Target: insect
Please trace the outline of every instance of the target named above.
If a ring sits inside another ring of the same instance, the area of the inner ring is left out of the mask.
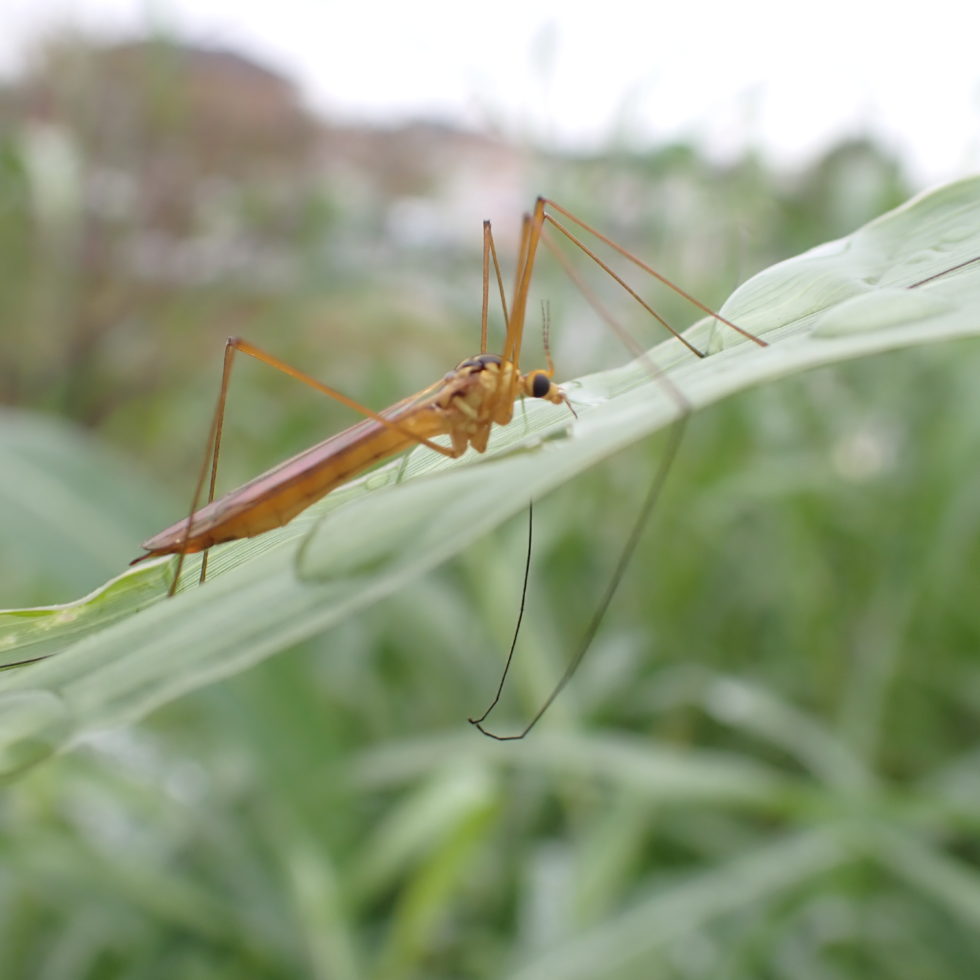
[[[146,553],[132,560],[131,565],[156,556],[178,555],[169,595],[175,594],[186,554],[204,552],[199,580],[205,581],[207,552],[214,545],[257,535],[284,525],[327,493],[376,464],[420,444],[455,459],[471,448],[484,453],[493,426],[510,424],[517,399],[535,398],[575,412],[568,398],[554,378],[555,371],[545,330],[545,367],[523,372],[520,361],[532,273],[542,243],[552,252],[591,305],[676,401],[680,421],[690,409],[682,393],[658,372],[643,350],[606,310],[547,234],[552,228],[599,267],[696,356],[705,354],[678,332],[580,237],[584,231],[709,315],[763,348],[767,343],[725,319],[632,254],[555,202],[539,197],[532,212],[523,219],[514,286],[509,306],[490,223],[483,223],[483,279],[480,353],[464,360],[433,385],[377,413],[241,338],[230,338],[226,343],[219,395],[188,516],[149,538],[143,545]],[[235,358],[239,353],[255,358],[363,414],[364,420],[283,462],[240,487],[214,499],[226,399]],[[512,645],[496,696],[484,715],[469,720],[485,734],[504,739],[524,736],[552,702],[578,665],[617,587],[642,526],[659,492],[683,428],[679,426],[604,598],[587,632],[587,641],[546,703],[520,736],[495,736],[482,723],[499,699],[514,650]],[[506,327],[501,354],[487,352],[491,272],[498,289]],[[198,508],[206,479],[208,483],[208,503]],[[448,446],[432,441],[439,436],[448,437]]]
[[[227,340],[218,400],[189,515],[143,542],[146,553],[131,561],[131,565],[153,557],[176,554],[179,560],[168,594],[175,593],[184,557],[221,543],[254,536],[284,525],[332,490],[372,466],[419,444],[455,459],[471,448],[484,453],[493,424],[507,425],[512,418],[515,401],[532,396],[575,411],[554,378],[554,367],[547,341],[545,347],[547,366],[522,373],[519,363],[530,283],[537,253],[547,225],[556,228],[629,292],[645,309],[699,357],[704,354],[679,334],[592,250],[551,213],[555,211],[619,252],[702,310],[762,346],[766,343],[727,321],[628,252],[553,202],[539,197],[533,213],[524,217],[513,298],[508,308],[490,222],[484,222],[483,283],[480,353],[463,361],[436,383],[377,413],[240,337]],[[255,358],[365,415],[362,421],[283,462],[215,501],[214,496],[226,399],[236,353]],[[506,324],[506,335],[501,355],[487,353],[489,291],[491,266],[498,286]],[[198,510],[198,503],[210,468],[208,503]],[[567,271],[594,303],[598,303],[563,259]],[[632,348],[637,346],[611,318],[606,318]],[[432,441],[436,436],[449,436],[449,447]]]

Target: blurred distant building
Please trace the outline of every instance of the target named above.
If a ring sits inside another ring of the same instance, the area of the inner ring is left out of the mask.
[[[283,75],[239,53],[164,40],[102,43],[65,34],[42,45],[28,72],[0,95],[0,118],[22,127],[55,129],[73,145],[80,164],[81,192],[96,221],[127,225],[146,239],[129,254],[150,259],[139,263],[145,270],[188,265],[166,258],[176,242],[206,235],[239,233],[246,212],[250,235],[261,237],[266,246],[295,232],[315,196],[341,238],[345,230],[384,236],[393,247],[456,247],[464,242],[479,243],[481,219],[491,215],[509,217],[513,226],[500,228],[501,239],[511,240],[524,207],[525,154],[500,138],[427,121],[384,127],[323,121],[308,112],[295,85]],[[203,266],[195,260],[193,272],[200,275]]]
[[[503,230],[506,240],[514,237],[521,212],[530,205],[526,197],[527,154],[500,137],[433,122],[419,121],[385,128],[325,123],[320,130],[320,162],[323,179],[349,189],[351,205],[369,210],[381,204],[389,214],[385,229],[397,243],[455,246],[478,241],[482,219],[492,216],[512,219],[512,227]]]

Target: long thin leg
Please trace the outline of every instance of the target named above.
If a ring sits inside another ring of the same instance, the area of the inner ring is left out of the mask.
[[[509,650],[499,681],[495,694],[488,706],[479,717],[469,717],[468,721],[483,732],[481,725],[499,702],[511,667],[520,631],[525,609],[532,555],[533,507],[533,502],[528,505],[528,531],[526,556],[518,615]]]
[[[586,283],[548,236],[543,236],[543,240],[570,279],[593,309],[632,355],[641,362],[654,380],[661,384],[677,405],[680,411],[685,414],[691,410],[690,402],[668,376],[653,360],[649,354],[607,309],[595,293]]]
[[[208,437],[205,453],[196,483],[181,544],[190,537],[193,525],[193,517],[197,509],[210,464],[208,503],[214,499],[226,401],[235,354],[241,352],[303,383],[383,425],[407,435],[420,444],[450,457],[456,456],[453,450],[403,429],[398,423],[376,412],[337,390],[321,382],[277,357],[240,338],[231,337],[226,341],[219,394]],[[167,594],[171,597],[176,591],[186,552],[180,550],[174,576]],[[202,558],[200,581],[204,582],[207,566],[207,551]],[[438,382],[406,401],[420,397],[439,384]]]
[[[506,735],[499,734],[484,727],[484,721],[498,701],[513,654],[513,646],[507,660],[499,689],[491,704],[479,719],[468,719],[483,735],[498,741],[509,741],[520,740],[527,736],[565,688],[588,652],[637,547],[645,526],[658,501],[682,439],[688,415],[681,415],[674,424],[670,441],[631,530],[606,590],[592,618],[587,625],[576,651],[558,682],[526,726],[518,733]]]
[[[514,636],[495,695],[486,710],[477,718],[467,719],[483,734],[497,741],[520,740],[527,736],[565,688],[587,654],[635,551],[645,525],[657,503],[681,442],[690,411],[690,404],[681,392],[628,333],[608,312],[593,292],[546,235],[541,237],[585,298],[625,345],[668,390],[678,403],[682,413],[674,424],[670,441],[638,514],[602,599],[587,627],[576,651],[558,682],[526,726],[519,733],[504,735],[487,730],[483,723],[499,702],[511,665],[523,615],[530,561],[530,527],[528,559],[525,566],[521,604]],[[549,200],[549,205],[617,251],[701,309],[761,346],[768,346],[765,342],[722,317],[660,275],[625,249]],[[663,325],[698,355],[703,356],[643,301],[641,297],[568,229],[545,212],[545,219],[592,259]],[[978,256],[906,287],[914,289],[979,260]]]
[[[509,322],[509,316],[505,289],[503,283],[502,274],[492,232],[491,222],[487,220],[483,224],[483,277],[480,354],[487,353],[488,345],[488,319],[490,268],[491,260],[494,271],[494,275],[497,283],[505,325]]]
[[[491,222],[484,221],[483,273],[483,300],[481,346],[481,353],[486,353],[488,344],[487,329],[489,291],[489,269],[491,260],[506,328],[506,333],[503,349],[504,360],[508,358],[507,348],[510,342],[512,321],[508,307],[501,269],[492,232]],[[502,385],[497,387],[492,397],[492,401],[488,408],[489,417],[496,417],[499,401],[512,398],[511,390]],[[521,250],[525,249],[526,241],[527,218],[525,217],[522,232]],[[515,372],[518,366],[515,362],[514,366]]]
[[[539,198],[532,218],[526,218],[522,234],[514,310],[524,310],[536,246],[541,239],[553,253],[566,273],[593,308],[637,359],[643,362],[654,379],[662,383],[678,405],[680,412],[663,458],[656,472],[601,601],[586,629],[577,650],[557,684],[523,730],[515,734],[501,735],[485,728],[483,723],[499,702],[512,663],[524,609],[530,561],[530,549],[525,568],[520,610],[515,631],[495,695],[482,715],[468,720],[485,735],[499,741],[522,740],[535,726],[571,679],[586,655],[636,549],[644,527],[656,505],[680,445],[691,408],[687,399],[626,330],[619,325],[545,232],[544,223],[548,223],[591,259],[632,296],[651,315],[698,356],[705,356],[675,330],[590,248],[576,235],[543,208],[547,205],[658,280],[695,306],[761,347],[768,346],[766,342],[723,317],[663,276],[623,247],[552,201]],[[906,287],[913,289],[980,260],[976,257]],[[508,339],[519,338],[522,320],[508,334]]]
[[[723,317],[644,262],[627,249],[577,217],[571,212],[549,199],[541,198],[540,203],[558,212],[578,226],[608,246],[638,267],[659,281],[706,314],[715,318],[751,341],[762,347],[769,346],[765,341]],[[545,211],[543,219],[549,222],[598,262],[595,256],[552,216]]]
[[[532,215],[525,215],[523,219],[513,301],[511,305],[511,314],[507,322],[507,335],[502,354],[503,358],[518,368],[522,341],[531,276],[536,258],[537,245],[539,241],[544,212],[540,198]]]
[[[545,231],[548,223],[600,267],[656,320],[698,357],[706,356],[676,330],[619,275],[573,232],[544,209],[550,206],[702,310],[763,347],[765,342],[727,320],[658,273],[627,250],[553,202],[539,197],[533,216],[526,217],[522,233],[512,320],[508,320],[508,347],[505,354],[519,347],[528,292],[538,243],[543,241],[589,304],[636,359],[642,362],[653,379],[662,385],[677,406],[679,414],[662,460],[653,477],[648,491],[613,572],[608,587],[585,632],[576,652],[556,686],[526,727],[519,734],[502,736],[486,729],[483,723],[499,702],[513,659],[524,610],[530,562],[530,536],[519,615],[510,647],[495,695],[482,715],[468,720],[484,734],[501,741],[525,738],[568,683],[587,653],[633,555],[646,524],[657,502],[682,440],[691,405],[683,393],[623,326],[615,319]],[[549,371],[553,367],[548,353]],[[486,279],[487,259],[484,266]]]
[[[926,278],[914,283],[907,287],[909,289],[917,288],[974,263],[980,261],[980,257],[974,257]]]
[[[705,353],[691,343],[645,300],[621,277],[591,249],[563,225],[547,214],[547,221],[584,253],[615,281],[635,300],[662,326],[699,358],[706,357]],[[564,258],[547,236],[543,239],[560,261]],[[570,266],[565,265],[566,272],[579,282],[577,275],[570,271]],[[579,288],[583,288],[580,283]]]
[[[167,595],[172,598],[177,589],[186,553],[183,549],[191,533],[194,515],[197,510],[201,494],[210,463],[211,475],[208,501],[213,500],[217,472],[218,454],[222,433],[226,400],[235,353],[233,338],[229,338],[226,342],[223,359],[223,368],[218,397],[209,432],[205,452],[195,485],[181,542],[175,570]],[[202,556],[200,582],[205,581],[207,560],[207,550]]]
[[[277,357],[240,338],[230,338],[227,343],[238,352],[248,355],[328,396],[363,415],[387,427],[403,433],[419,443],[445,455],[453,455],[446,448],[403,429],[397,422],[365,406],[336,389],[321,382]],[[404,402],[418,398],[442,383],[437,382],[420,392]]]
[[[663,385],[668,394],[677,404],[679,415],[673,427],[671,439],[624,546],[606,591],[580,642],[578,649],[555,688],[523,731],[518,734],[503,736],[486,729],[483,724],[500,700],[513,660],[524,613],[531,557],[531,515],[529,511],[528,547],[519,612],[512,640],[494,697],[480,717],[467,719],[483,734],[498,741],[519,740],[527,735],[565,687],[586,655],[630,562],[646,524],[655,506],[682,440],[685,425],[691,410],[690,402],[636,340],[612,315],[548,236],[542,233],[540,238],[553,254],[569,278],[600,317],[636,359],[642,362],[654,380]],[[583,245],[583,251],[593,259],[676,336],[684,340],[620,278]],[[548,320],[545,316],[545,347],[549,371],[553,371],[547,327]]]

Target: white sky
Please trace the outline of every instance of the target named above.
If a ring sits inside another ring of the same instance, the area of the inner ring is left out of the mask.
[[[627,137],[642,140],[696,135],[716,154],[760,144],[780,163],[802,163],[836,137],[872,133],[902,153],[919,183],[931,183],[980,169],[980,7],[965,0],[944,0],[904,5],[892,0],[827,0],[816,6],[758,0],[685,2],[500,0],[478,4],[454,0],[105,0],[1,0],[0,70],[9,70],[44,25],[68,23],[115,33],[156,25],[196,42],[235,48],[259,58],[297,80],[313,107],[346,118],[435,117],[479,126],[495,125],[516,136],[588,147]]]

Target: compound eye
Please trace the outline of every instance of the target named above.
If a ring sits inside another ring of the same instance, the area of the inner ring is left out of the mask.
[[[532,379],[531,386],[531,394],[537,398],[542,398],[547,396],[551,388],[552,383],[549,377],[543,372],[535,372]]]

